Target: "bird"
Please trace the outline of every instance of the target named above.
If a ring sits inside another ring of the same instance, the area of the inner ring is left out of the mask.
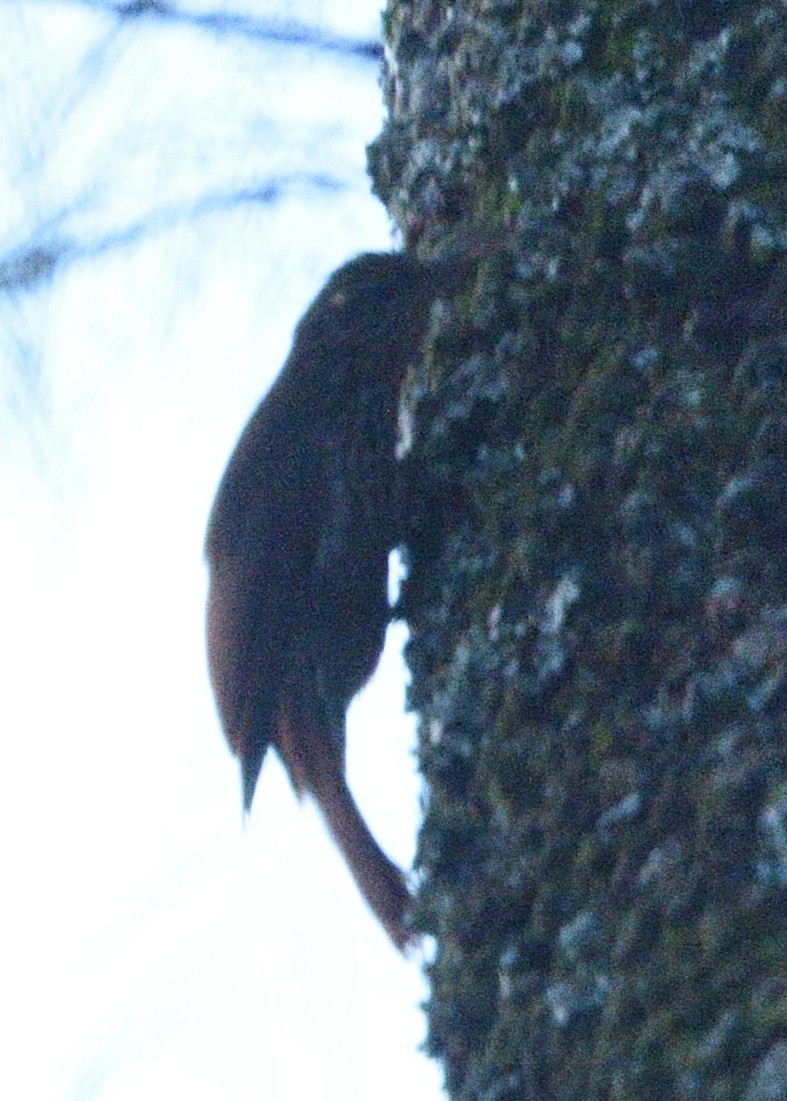
[[[283,762],[297,797],[313,797],[362,895],[396,947],[404,951],[414,937],[409,922],[411,896],[404,874],[382,851],[356,805],[345,776],[345,723],[348,704],[375,671],[392,614],[387,597],[388,557],[399,541],[399,465],[396,455],[400,393],[407,371],[420,355],[434,298],[452,292],[477,259],[498,247],[483,234],[446,256],[424,260],[408,252],[363,253],[335,271],[298,324],[285,366],[243,430],[223,474],[209,516],[205,544],[209,578],[206,618],[208,670],[224,735],[240,764],[244,812],[249,813],[266,751],[271,745]]]

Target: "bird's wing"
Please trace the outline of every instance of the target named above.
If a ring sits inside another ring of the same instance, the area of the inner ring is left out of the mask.
[[[264,402],[247,425],[227,466],[212,509],[206,542],[209,577],[207,616],[207,649],[210,675],[225,735],[242,766],[245,805],[248,810],[267,746],[275,739],[283,687],[297,645],[297,624],[306,600],[304,585],[313,560],[314,524],[312,513],[319,488],[317,457],[292,437],[298,428],[270,415]]]

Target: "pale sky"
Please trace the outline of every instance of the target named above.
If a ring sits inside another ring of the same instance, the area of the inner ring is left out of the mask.
[[[151,25],[111,34],[112,24],[79,7],[53,3],[7,4],[0,14],[4,85],[0,121],[6,171],[0,174],[0,260],[48,225],[77,240],[95,240],[160,208],[221,191],[282,180],[279,201],[232,208],[64,267],[43,289],[0,301],[0,494],[7,527],[0,551],[3,762],[0,774],[3,879],[0,1096],[33,1101],[242,1100],[438,1101],[440,1071],[416,1050],[424,1032],[419,964],[401,959],[366,909],[312,807],[298,807],[278,764],[268,757],[247,828],[242,827],[237,769],[221,737],[207,681],[203,639],[205,576],[201,547],[208,508],[233,442],[286,356],[293,326],[329,271],[359,250],[390,247],[390,227],[364,176],[364,146],[380,128],[382,109],[374,64],[304,49],[225,40],[203,32]],[[350,712],[350,779],[380,843],[405,866],[413,859],[419,790],[412,763],[413,719],[404,715],[400,630],[375,681]],[[374,3],[344,2],[319,7],[342,33],[372,37],[378,21]],[[286,6],[314,20],[317,4]],[[333,190],[308,185],[311,176],[330,177]]]

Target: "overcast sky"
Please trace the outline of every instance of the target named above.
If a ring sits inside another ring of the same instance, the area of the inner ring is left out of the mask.
[[[364,148],[383,120],[375,62],[341,53],[154,21],[120,25],[90,7],[39,1],[0,8],[0,142],[0,274],[14,256],[27,255],[30,284],[7,287],[0,301],[0,490],[6,531],[0,547],[3,762],[0,771],[3,900],[0,922],[3,1021],[0,1096],[35,1101],[173,1101],[438,1099],[440,1072],[416,1050],[424,1031],[419,964],[401,960],[365,908],[312,807],[298,807],[277,761],[267,759],[251,819],[242,827],[237,770],[219,730],[204,666],[202,534],[216,483],[243,424],[286,356],[293,326],[331,269],[356,252],[392,244],[386,214],[369,193]],[[350,779],[359,801],[385,850],[406,866],[412,859],[419,804],[412,762],[413,720],[404,715],[400,630],[374,683],[350,712]],[[374,0],[282,5],[291,18],[331,20],[332,32],[364,39],[376,37],[379,19]],[[56,251],[62,260],[45,281],[31,279],[30,246]],[[276,4],[248,3],[250,14],[275,12]]]

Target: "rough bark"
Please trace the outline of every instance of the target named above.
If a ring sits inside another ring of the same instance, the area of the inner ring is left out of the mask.
[[[456,224],[508,225],[513,252],[485,263],[464,297],[437,315],[427,356],[417,379],[406,613],[412,634],[408,652],[428,802],[420,843],[419,923],[436,940],[430,974],[429,1047],[444,1065],[449,1095],[466,1101],[683,1099],[763,1101],[787,1096],[787,41],[787,9],[783,3],[472,0],[394,0],[386,17],[388,122],[369,154],[375,185],[409,241],[438,239]]]

